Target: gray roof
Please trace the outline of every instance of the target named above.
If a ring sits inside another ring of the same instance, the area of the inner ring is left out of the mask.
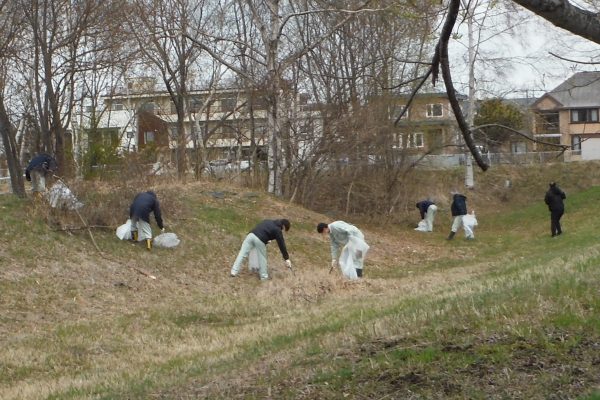
[[[589,71],[587,72],[580,72],[575,74],[554,89],[547,93],[545,96],[549,96],[558,102],[562,108],[573,108],[596,107],[600,106],[600,71]]]

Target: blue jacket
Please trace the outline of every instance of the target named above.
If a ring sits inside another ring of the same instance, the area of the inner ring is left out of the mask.
[[[451,210],[452,216],[460,216],[465,215],[469,212],[467,212],[466,200],[466,196],[456,193],[453,197],[453,201],[451,206]]]
[[[151,191],[147,191],[136,195],[130,207],[130,218],[136,217],[150,224],[150,213],[153,212],[159,228],[163,230],[163,223],[161,214],[160,205],[155,193]]]
[[[283,229],[283,225],[280,219],[276,220],[264,220],[254,227],[251,232],[260,239],[263,243],[267,244],[271,240],[276,240],[284,260],[289,260],[289,255],[287,251],[282,231]]]
[[[49,155],[44,153],[40,153],[31,160],[28,165],[25,171],[26,179],[27,181],[31,181],[31,177],[30,172],[36,170],[44,172],[44,176],[48,171],[54,171],[57,169],[57,165],[56,161],[53,157]]]

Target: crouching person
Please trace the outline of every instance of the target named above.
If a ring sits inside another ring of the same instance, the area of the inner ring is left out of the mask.
[[[151,250],[153,237],[150,222],[150,213],[153,213],[159,228],[164,231],[163,221],[161,214],[160,205],[156,195],[153,191],[147,191],[136,195],[130,207],[131,231],[132,240],[137,241],[145,241],[146,243],[147,250]]]
[[[261,281],[265,281],[269,279],[267,260],[267,245],[269,241],[274,240],[277,242],[282,256],[288,268],[292,270],[292,266],[286,246],[283,234],[284,229],[287,232],[290,228],[290,222],[286,219],[278,219],[274,220],[264,220],[254,227],[247,235],[243,243],[236,259],[231,269],[230,276],[235,278],[239,274],[242,263],[248,256],[252,250],[256,250],[259,274]]]
[[[36,198],[41,198],[42,193],[46,191],[46,177],[52,172],[57,170],[57,162],[53,157],[45,153],[41,153],[34,157],[29,163],[25,171],[26,180],[32,182],[32,192]]]
[[[364,240],[364,235],[357,227],[343,221],[335,221],[329,224],[321,223],[317,224],[317,232],[323,234],[329,234],[332,261],[330,272],[338,263],[344,276],[350,279],[362,278],[363,274],[364,260],[369,247]]]

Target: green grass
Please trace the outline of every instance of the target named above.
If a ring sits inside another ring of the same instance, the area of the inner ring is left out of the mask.
[[[182,245],[173,251],[155,249],[152,253],[115,239],[113,231],[94,231],[94,237],[107,256],[99,256],[85,231],[71,234],[49,230],[43,216],[28,211],[30,203],[0,196],[0,207],[7,215],[0,258],[11,260],[0,279],[0,336],[6,352],[0,357],[0,398],[14,399],[279,398],[337,399],[342,398],[545,398],[552,397],[597,399],[600,386],[600,318],[597,311],[600,306],[600,245],[596,241],[597,220],[594,204],[600,199],[600,187],[577,191],[568,190],[567,209],[563,222],[565,234],[555,240],[549,237],[549,215],[541,200],[534,198],[513,208],[504,205],[499,212],[478,210],[477,241],[443,240],[449,218],[440,214],[439,230],[432,235],[420,235],[400,226],[361,226],[375,242],[366,265],[367,280],[358,284],[344,282],[337,273],[328,274],[329,246],[314,230],[315,214],[301,218],[303,210],[261,194],[258,199],[229,191],[224,198],[214,198],[205,190],[193,190],[164,201],[175,218],[165,220],[182,237]],[[226,275],[245,233],[265,215],[278,215],[283,208],[297,217],[285,239],[298,272],[295,278],[281,266],[277,246],[269,245],[269,258],[274,280],[264,285],[247,273],[233,280]],[[128,267],[131,262],[159,276],[153,281]],[[41,239],[39,247],[21,245]]]

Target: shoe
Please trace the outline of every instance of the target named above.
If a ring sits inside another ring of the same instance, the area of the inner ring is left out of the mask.
[[[148,251],[151,251],[152,249],[152,239],[146,239],[146,246]]]
[[[236,274],[230,273],[230,277],[235,278],[239,276]]]
[[[448,240],[452,240],[454,237],[456,233],[456,232],[451,231],[447,238],[445,239]]]

